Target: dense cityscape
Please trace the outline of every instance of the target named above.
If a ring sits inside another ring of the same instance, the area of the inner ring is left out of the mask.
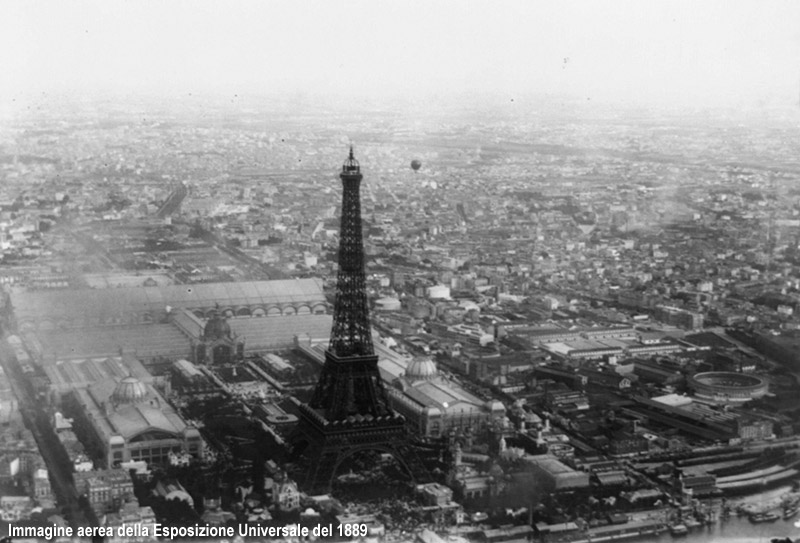
[[[719,110],[690,115],[676,110],[615,109],[543,97],[487,108],[466,99],[431,109],[412,101],[391,109],[374,102],[336,106],[242,97],[228,103],[186,96],[179,102],[78,102],[44,105],[4,126],[0,134],[0,228],[2,301],[0,507],[5,533],[70,527],[75,535],[104,535],[107,541],[147,541],[200,533],[252,540],[477,541],[594,541],[642,536],[661,541],[730,527],[774,530],[746,533],[791,536],[800,503],[800,358],[800,202],[796,115]],[[336,364],[337,325],[348,297],[336,275],[346,275],[342,183],[336,178],[351,146],[363,177],[359,195],[368,337],[359,338],[377,358],[376,378],[350,388],[350,421],[384,431],[382,441],[357,430],[332,458],[330,478],[307,475],[326,463],[296,453],[297,430],[310,423]],[[388,430],[363,411],[364,386],[381,398],[374,419],[402,421]]]

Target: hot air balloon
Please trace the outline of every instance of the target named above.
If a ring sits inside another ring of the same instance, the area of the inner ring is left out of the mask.
[[[414,159],[411,163],[411,167],[415,172],[419,170],[422,164],[420,160]]]

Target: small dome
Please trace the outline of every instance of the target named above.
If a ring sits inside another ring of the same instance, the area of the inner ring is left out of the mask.
[[[432,418],[441,417],[442,413],[442,412],[439,408],[435,407],[428,407],[425,411],[426,414],[428,418]]]
[[[111,401],[116,404],[133,403],[144,400],[147,395],[147,390],[144,384],[136,378],[132,376],[128,376],[121,380],[116,387],[111,396]]]
[[[505,407],[503,403],[499,401],[495,400],[489,400],[484,404],[487,409],[492,412],[499,411],[505,411]]]
[[[419,357],[413,359],[406,368],[405,374],[407,379],[414,380],[424,379],[425,380],[432,379],[438,375],[438,370],[436,365],[430,358],[424,357]]]
[[[213,340],[223,338],[227,338],[231,336],[231,329],[225,318],[215,311],[211,318],[206,323],[203,334],[206,340]]]
[[[488,472],[489,476],[496,478],[500,478],[504,476],[504,472],[502,468],[496,463],[493,463]]]

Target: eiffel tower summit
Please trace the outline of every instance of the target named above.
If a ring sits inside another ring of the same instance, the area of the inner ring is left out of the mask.
[[[404,417],[392,411],[378,368],[378,357],[374,354],[366,293],[360,203],[360,184],[363,177],[352,147],[340,174],[343,188],[338,269],[332,331],[321,374],[310,401],[300,406],[300,419],[292,439],[294,459],[303,459],[306,467],[305,490],[310,493],[329,493],[338,466],[348,457],[361,451],[374,450],[391,454],[414,480],[427,479],[427,473],[411,444]]]

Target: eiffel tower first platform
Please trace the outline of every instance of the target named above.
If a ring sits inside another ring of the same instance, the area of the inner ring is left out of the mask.
[[[428,474],[410,440],[404,417],[392,411],[379,371],[372,341],[366,292],[359,190],[362,176],[352,148],[340,175],[343,186],[338,272],[332,332],[321,374],[310,402],[300,405],[299,422],[291,439],[293,459],[302,459],[307,467],[304,484],[300,476],[301,485],[305,491],[314,494],[329,493],[337,469],[343,460],[355,453],[366,450],[374,450],[391,454],[415,481],[422,482],[428,479]]]

